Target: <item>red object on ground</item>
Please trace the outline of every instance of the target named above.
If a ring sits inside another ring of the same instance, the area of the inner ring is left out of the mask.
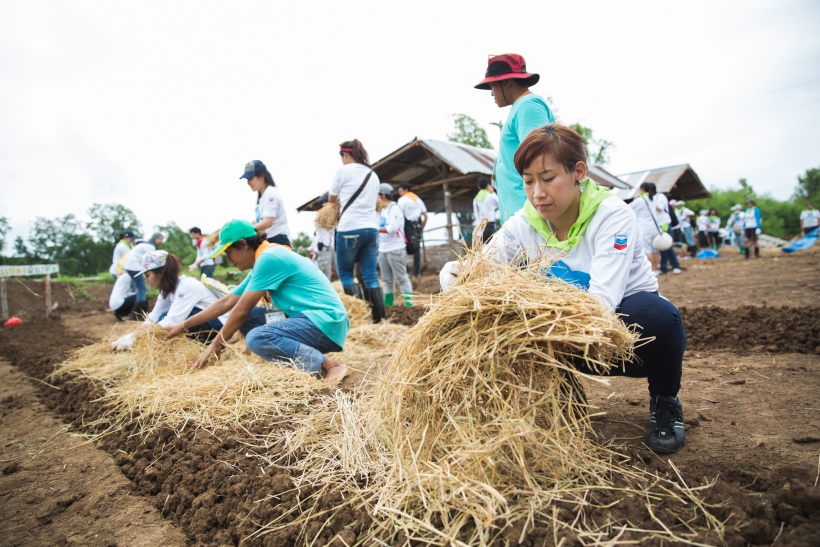
[[[17,317],[13,317],[9,319],[4,323],[4,326],[8,327],[12,326],[16,326],[20,325],[23,321],[19,318]]]

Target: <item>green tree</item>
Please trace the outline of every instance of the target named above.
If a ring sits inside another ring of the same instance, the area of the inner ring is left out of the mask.
[[[454,132],[448,135],[448,139],[451,141],[487,149],[494,149],[489,140],[486,132],[483,128],[479,126],[475,119],[465,114],[453,114],[455,128]]]
[[[795,191],[794,198],[805,202],[813,202],[817,207],[817,201],[820,201],[820,168],[811,168],[806,170],[805,175],[798,177],[798,186]]]
[[[29,252],[22,237],[21,236],[17,236],[14,243],[15,255],[22,257],[29,257]]]
[[[192,243],[190,233],[177,226],[174,222],[170,222],[166,225],[162,226],[157,226],[156,230],[164,234],[164,240],[161,249],[177,256],[184,265],[191,265],[196,259],[196,249]]]
[[[312,241],[309,235],[303,232],[299,232],[296,238],[292,242],[294,251],[295,251],[303,256],[309,256],[310,252],[306,249],[311,245]]]
[[[595,165],[606,165],[610,160],[608,150],[614,147],[613,142],[603,139],[595,139],[593,136],[593,131],[590,127],[583,126],[579,121],[569,126],[573,129],[581,136],[589,151],[590,157],[590,162]]]
[[[3,216],[0,216],[0,252],[2,252],[5,244],[5,236],[10,229],[7,218]]]
[[[87,229],[87,223],[77,219],[75,215],[70,214],[61,218],[51,219],[37,217],[28,240],[28,256],[39,261],[56,262],[60,265],[61,273],[69,275],[92,274],[106,270],[110,264],[111,258],[111,252],[107,246],[99,246]]]
[[[99,243],[110,242],[113,253],[113,248],[120,239],[120,234],[126,230],[130,230],[137,234],[141,233],[141,225],[133,211],[120,204],[93,204],[88,211],[88,215],[92,219],[88,226],[89,231],[93,234]]]

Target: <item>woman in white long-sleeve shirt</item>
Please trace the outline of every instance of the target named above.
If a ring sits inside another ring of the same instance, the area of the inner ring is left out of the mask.
[[[655,185],[651,183],[642,183],[639,188],[640,193],[629,205],[635,214],[643,240],[644,251],[651,265],[653,273],[657,275],[660,271],[660,251],[654,248],[652,244],[654,238],[662,232],[667,231],[671,218],[668,212],[668,200],[663,194],[657,193]]]
[[[132,346],[136,337],[145,332],[154,324],[164,328],[179,324],[189,333],[204,342],[208,341],[220,331],[228,318],[229,313],[197,325],[185,326],[185,320],[201,312],[220,299],[199,280],[193,277],[180,275],[182,266],[178,257],[165,251],[152,251],[144,255],[142,273],[149,286],[160,291],[159,297],[140,329],[121,338],[113,344],[114,349],[122,350]],[[239,330],[245,335],[252,329],[265,323],[263,308],[254,308],[248,318]]]
[[[146,254],[155,250],[164,242],[164,237],[162,233],[156,232],[146,241],[139,242],[126,254],[123,269],[132,279],[137,290],[137,295],[136,300],[132,314],[132,319],[136,320],[140,319],[148,312],[147,297],[147,292],[145,278],[142,273],[143,259]]]
[[[678,399],[686,337],[678,309],[658,294],[658,283],[645,256],[641,230],[635,214],[623,201],[587,178],[587,151],[581,137],[570,128],[553,124],[535,130],[522,142],[515,155],[515,167],[523,178],[527,201],[524,208],[508,219],[485,247],[484,252],[498,262],[508,263],[533,257],[552,256],[555,260],[546,275],[564,280],[588,291],[599,299],[646,339],[653,340],[635,348],[635,359],[611,370],[607,374],[648,378],[650,399],[650,424],[645,443],[654,451],[675,452],[685,441],[681,403]],[[443,290],[452,284],[454,263],[448,263],[441,275]],[[579,357],[576,365],[579,371],[595,374]]]
[[[407,270],[407,253],[406,248],[407,240],[403,233],[405,217],[402,209],[393,199],[393,187],[386,183],[380,183],[378,200],[382,208],[379,214],[379,252],[378,261],[384,284],[384,306],[394,306],[394,287],[398,284],[400,293],[403,297],[405,306],[412,307],[412,287]]]
[[[130,251],[135,238],[134,232],[127,230],[121,233],[120,239],[113,250],[112,263],[109,272],[116,282],[118,276],[123,273],[120,266],[120,263],[125,255]]]

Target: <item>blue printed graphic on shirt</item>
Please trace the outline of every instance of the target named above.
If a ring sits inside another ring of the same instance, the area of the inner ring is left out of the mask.
[[[589,290],[591,276],[590,274],[579,270],[573,270],[563,261],[556,261],[547,272],[545,272],[546,277],[552,277],[560,279],[576,286],[584,290]]]

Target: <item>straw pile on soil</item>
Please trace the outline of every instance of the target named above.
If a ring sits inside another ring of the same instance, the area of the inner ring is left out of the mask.
[[[594,297],[564,282],[544,279],[541,263],[521,269],[493,263],[479,254],[468,254],[455,286],[443,294],[398,346],[379,385],[369,394],[355,398],[337,392],[337,403],[303,424],[302,445],[288,444],[271,433],[264,445],[278,447],[264,459],[271,465],[288,463],[303,474],[297,483],[313,485],[319,496],[336,489],[357,509],[364,509],[373,517],[372,526],[358,536],[357,544],[371,537],[390,545],[412,540],[438,545],[479,545],[517,543],[536,525],[551,527],[554,541],[575,538],[587,543],[640,532],[614,529],[619,523],[612,519],[596,524],[581,517],[578,509],[595,504],[594,497],[605,491],[627,488],[624,481],[641,482],[633,491],[646,499],[693,499],[690,491],[672,486],[643,493],[647,477],[637,470],[626,468],[620,455],[590,440],[583,388],[572,373],[574,360],[583,359],[601,372],[630,357],[637,336]],[[686,520],[720,528],[690,504]],[[273,521],[259,533],[264,534],[286,528],[288,524]],[[665,528],[651,533],[670,540],[675,535]],[[319,537],[304,537],[308,544]]]
[[[326,407],[333,408],[335,403],[324,385],[312,375],[290,367],[266,361],[248,351],[241,340],[225,350],[219,360],[196,372],[190,372],[186,369],[205,349],[204,344],[182,337],[163,342],[166,331],[157,328],[137,338],[134,348],[123,352],[112,352],[110,345],[114,338],[78,349],[71,358],[59,365],[55,374],[75,374],[85,376],[104,389],[103,401],[107,403],[107,413],[91,428],[104,435],[125,423],[136,421],[144,434],[163,424],[179,429],[189,423],[212,429],[227,425],[248,424],[263,419],[273,424],[285,424]],[[389,324],[370,325],[370,308],[361,300],[343,297],[351,320],[351,329],[343,352],[333,355],[352,369],[366,371],[387,361],[390,347],[406,335],[407,327]]]

